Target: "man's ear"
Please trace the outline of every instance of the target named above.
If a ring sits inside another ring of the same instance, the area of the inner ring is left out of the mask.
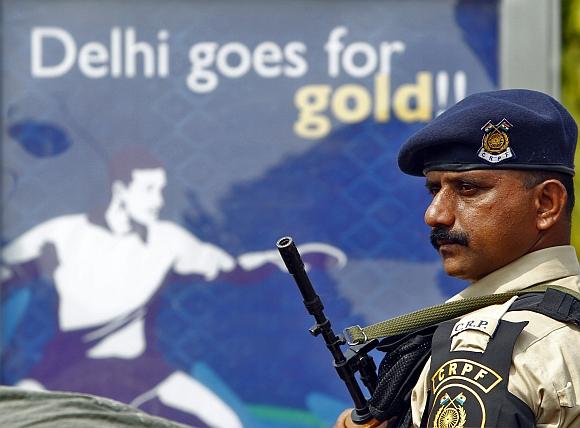
[[[536,206],[536,221],[538,230],[548,230],[555,224],[563,220],[566,216],[566,206],[568,197],[567,192],[563,184],[559,180],[551,179],[543,182],[536,186],[535,200]]]

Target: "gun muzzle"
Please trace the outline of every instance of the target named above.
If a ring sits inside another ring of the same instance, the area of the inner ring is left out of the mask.
[[[311,302],[319,299],[314,289],[310,280],[305,271],[303,262],[296,246],[291,237],[286,236],[279,239],[276,244],[280,254],[289,272],[295,279],[305,302]]]

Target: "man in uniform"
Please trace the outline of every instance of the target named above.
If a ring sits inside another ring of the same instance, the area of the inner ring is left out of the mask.
[[[452,301],[486,295],[520,291],[538,285],[557,286],[540,295],[534,307],[525,304],[525,297],[513,297],[504,304],[492,305],[438,325],[432,339],[431,354],[410,394],[410,427],[579,427],[580,421],[580,305],[572,295],[580,290],[580,269],[574,248],[570,246],[571,214],[574,201],[573,180],[577,127],[570,115],[556,100],[544,94],[528,90],[505,90],[472,95],[450,108],[409,139],[401,148],[398,161],[402,171],[411,175],[426,177],[426,186],[433,198],[425,213],[425,221],[432,228],[431,241],[441,257],[444,268],[448,274],[471,282]],[[379,405],[382,397],[376,396],[370,400],[371,411],[377,419],[362,426],[398,426],[404,414],[384,422],[386,417]],[[336,427],[361,427],[352,422],[349,410],[338,417]]]

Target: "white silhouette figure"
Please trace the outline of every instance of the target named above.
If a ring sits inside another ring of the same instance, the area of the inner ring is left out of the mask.
[[[45,246],[50,244],[54,247],[58,262],[54,274],[54,281],[59,300],[59,326],[63,332],[94,327],[100,327],[86,335],[84,339],[99,341],[87,353],[88,358],[108,358],[113,357],[131,359],[139,357],[145,351],[144,310],[140,311],[158,289],[167,273],[172,270],[180,274],[199,274],[210,282],[221,272],[231,271],[237,265],[231,256],[217,246],[201,241],[181,227],[171,222],[159,220],[159,213],[164,203],[162,192],[166,184],[166,173],[162,167],[133,170],[128,184],[118,179],[113,182],[111,200],[104,214],[104,227],[91,221],[87,214],[64,215],[47,221],[34,227],[13,241],[3,250],[2,257],[5,264],[19,264],[39,258]],[[166,405],[194,414],[209,426],[237,428],[243,426],[234,411],[215,394],[196,380],[181,372],[176,372],[154,388],[155,395]],[[40,384],[33,379],[24,379],[19,386],[41,388]],[[5,279],[11,275],[7,266],[2,266]],[[147,234],[139,233],[139,227]]]

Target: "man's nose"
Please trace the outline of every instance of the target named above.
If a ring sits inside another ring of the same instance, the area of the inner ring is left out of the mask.
[[[431,203],[426,209],[424,217],[425,223],[431,227],[442,226],[450,227],[453,226],[455,219],[453,211],[453,204],[452,198],[443,191],[439,191],[434,197]]]

